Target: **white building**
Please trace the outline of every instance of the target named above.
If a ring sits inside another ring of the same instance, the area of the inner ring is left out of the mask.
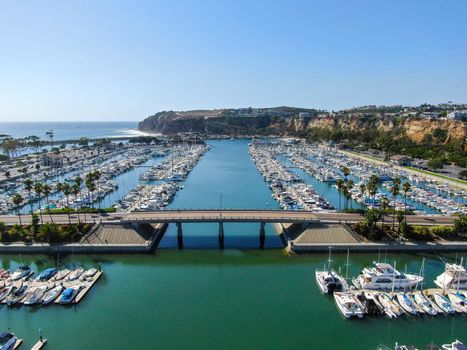
[[[448,113],[447,116],[448,119],[457,120],[467,120],[467,110],[462,110],[464,111],[453,111]]]

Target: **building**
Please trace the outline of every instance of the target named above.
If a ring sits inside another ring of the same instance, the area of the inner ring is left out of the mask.
[[[390,158],[390,163],[401,166],[410,166],[411,164],[411,158],[407,156],[401,155],[395,155],[391,157]]]
[[[63,164],[63,158],[60,154],[52,153],[45,153],[41,158],[41,165],[44,166],[57,167],[61,167]]]
[[[452,111],[447,114],[447,118],[453,120],[467,120],[467,110],[463,110],[461,111]]]

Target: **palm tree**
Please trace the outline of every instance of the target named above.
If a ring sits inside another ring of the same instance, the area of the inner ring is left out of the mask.
[[[91,195],[91,205],[93,209],[94,207],[93,194],[96,188],[93,173],[89,173],[86,175],[85,184],[86,188],[87,186],[88,191]]]
[[[381,218],[382,222],[382,230],[384,230],[384,217],[386,210],[387,209],[389,205],[389,201],[387,197],[385,196],[383,196],[381,200],[381,204],[382,214]]]
[[[51,213],[50,208],[50,204],[49,197],[52,191],[51,185],[45,184],[43,186],[43,193],[46,199],[47,206],[47,210],[52,224],[54,223]]]
[[[363,182],[362,184],[359,185],[361,186],[359,186],[362,198],[363,201],[366,191],[366,186]]]
[[[336,186],[339,192],[339,212],[341,209],[341,192],[343,188],[344,182],[342,179],[338,179],[336,182]]]
[[[344,166],[343,167],[342,165],[341,170],[345,178],[345,181],[347,181],[347,178],[350,173],[350,169],[348,167]]]
[[[393,183],[390,189],[391,193],[393,197],[393,212],[392,229],[394,230],[395,223],[396,205],[396,197],[399,195],[400,191],[400,179],[396,178],[394,178]]]
[[[77,184],[76,181],[71,187],[71,192],[74,196],[76,201],[78,194],[79,194],[81,189],[80,188]],[[80,223],[80,217],[79,210],[80,208],[75,209],[77,210],[78,223]]]
[[[351,191],[354,187],[354,183],[352,179],[348,180],[346,187],[347,197],[347,206],[350,201],[350,207],[352,210]]]
[[[71,190],[71,186],[67,183],[63,183],[62,188],[63,194],[64,194],[66,199],[66,203],[67,213],[70,225],[71,225],[71,220],[69,204],[69,197]]]
[[[42,183],[38,182],[37,181],[34,185],[34,192],[35,192],[38,199],[39,211],[40,216],[41,220],[41,223],[43,223],[42,209],[41,206],[41,196],[43,192],[43,187]]]
[[[32,197],[33,183],[31,179],[30,178],[26,178],[24,182],[24,187],[25,189],[28,193],[28,199],[30,206],[30,210],[32,216],[33,213],[33,208]]]
[[[404,182],[402,185],[402,189],[404,196],[404,213],[405,223],[407,223],[406,217],[407,215],[407,209],[406,211],[407,203],[407,194],[411,189],[411,184],[408,182]]]
[[[98,183],[99,180],[101,176],[101,172],[98,170],[97,170],[93,172],[93,177],[96,184],[96,186],[98,193],[98,199],[99,211],[101,208],[100,191],[100,187]]]
[[[22,228],[22,223],[20,210],[20,206],[23,201],[23,197],[18,193],[14,195],[13,200],[13,204],[15,205],[17,212],[18,217],[19,219],[20,225]]]

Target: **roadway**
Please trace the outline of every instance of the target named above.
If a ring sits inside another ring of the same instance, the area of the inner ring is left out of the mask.
[[[168,210],[122,213],[98,214],[80,214],[79,216],[75,213],[71,214],[69,220],[68,215],[64,214],[42,215],[43,222],[54,222],[58,224],[66,224],[71,220],[74,224],[79,221],[88,223],[101,222],[111,222],[160,223],[171,223],[180,222],[184,223],[195,222],[246,222],[289,223],[318,222],[327,223],[337,223],[342,222],[353,223],[360,222],[365,220],[363,216],[359,214],[343,213],[317,213],[305,211],[232,209],[221,210],[198,209],[196,210]],[[406,217],[409,224],[422,225],[452,225],[456,217],[439,215],[432,215],[422,216],[410,215]],[[19,223],[19,217],[14,215],[2,215],[0,221],[9,225],[13,225]],[[30,215],[21,215],[22,224],[28,224],[32,221]],[[392,222],[392,216],[386,216],[386,222]]]

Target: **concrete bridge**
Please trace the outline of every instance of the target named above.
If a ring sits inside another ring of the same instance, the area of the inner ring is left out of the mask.
[[[270,223],[307,224],[318,223],[324,224],[355,223],[364,221],[365,217],[359,214],[349,213],[320,213],[304,211],[268,210],[238,209],[172,209],[167,210],[121,213],[85,214],[70,213],[70,217],[66,214],[42,214],[42,222],[53,222],[57,224],[64,224],[81,222],[110,224],[126,226],[131,225],[135,228],[146,224],[175,224],[177,228],[177,239],[179,248],[183,248],[183,223],[218,223],[219,227],[218,235],[219,247],[224,249],[224,223],[259,223],[259,247],[264,249],[265,241],[265,224]],[[410,214],[407,218],[408,224],[423,225],[452,225],[456,217],[437,215],[418,216]],[[0,222],[4,222],[10,226],[19,223],[20,217],[14,215],[0,216]],[[20,215],[23,225],[29,224],[31,220],[31,215]],[[391,222],[393,217],[387,216],[384,221]]]

